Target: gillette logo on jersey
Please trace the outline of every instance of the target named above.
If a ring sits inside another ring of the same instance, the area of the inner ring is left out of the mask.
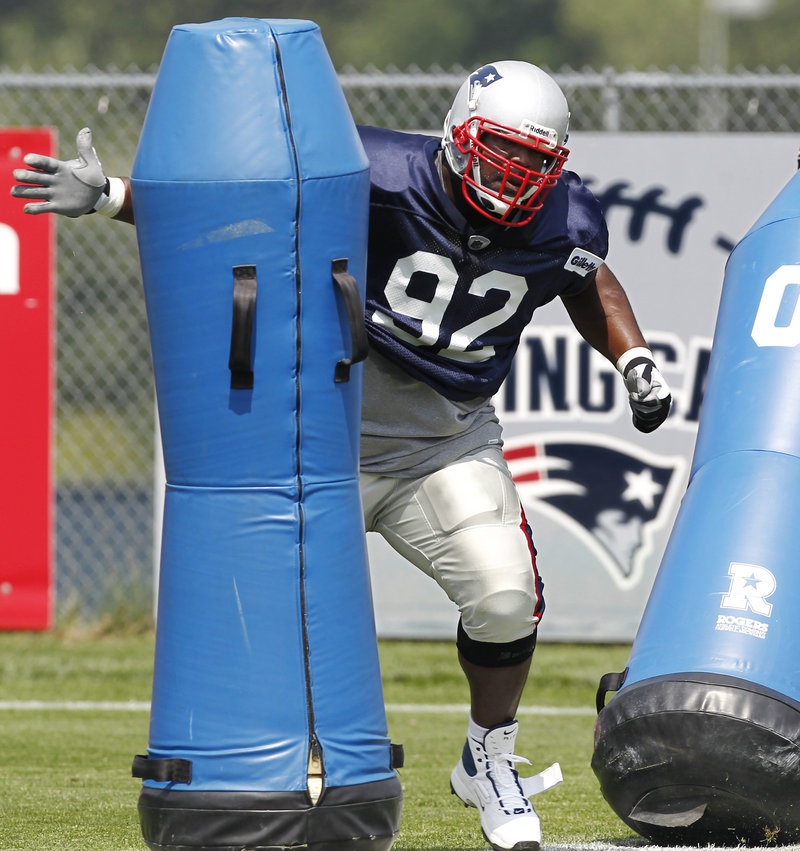
[[[564,267],[583,276],[595,271],[604,262],[602,258],[580,248],[575,248],[566,263]]]

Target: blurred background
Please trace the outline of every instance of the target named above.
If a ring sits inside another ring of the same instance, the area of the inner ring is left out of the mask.
[[[173,25],[236,16],[310,19],[318,23],[357,123],[437,133],[465,71],[501,57],[527,60],[548,69],[562,85],[572,107],[572,132],[747,133],[800,133],[800,4],[795,0],[557,0],[435,0],[291,0],[69,0],[0,0],[0,126],[44,126],[56,129],[60,157],[74,157],[74,136],[83,125],[93,127],[96,146],[108,174],[129,174],[141,125],[166,39]],[[149,348],[134,229],[99,220],[57,222],[55,497],[56,617],[145,622],[152,616],[154,501],[154,405]]]
[[[448,68],[456,63],[470,68],[498,58],[518,58],[556,70],[564,68],[714,70],[744,69],[798,70],[797,34],[800,27],[800,5],[793,0],[610,0],[498,0],[494,3],[464,0],[402,0],[169,0],[149,4],[134,0],[4,0],[0,5],[0,64],[14,70],[32,70],[101,67],[152,69],[158,64],[169,29],[175,24],[206,21],[231,16],[309,18],[320,25],[336,68]]]

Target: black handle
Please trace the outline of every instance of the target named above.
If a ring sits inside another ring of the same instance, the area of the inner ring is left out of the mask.
[[[606,673],[601,677],[596,695],[596,707],[598,714],[604,708],[606,694],[610,691],[618,691],[623,685],[628,673],[627,667],[621,672],[616,672]]]
[[[351,365],[364,360],[368,353],[368,346],[366,330],[364,320],[364,309],[357,283],[355,279],[347,270],[348,258],[332,260],[332,276],[344,300],[347,312],[351,337],[351,357],[339,360],[335,369],[334,379],[337,383],[349,381]]]
[[[132,765],[132,776],[138,778],[160,782],[172,782],[190,784],[192,777],[192,761],[178,758],[151,758],[147,755],[135,755]]]
[[[254,376],[252,366],[252,339],[257,293],[256,267],[252,265],[233,266],[234,285],[233,290],[233,311],[229,365],[232,389],[252,389],[254,385]]]

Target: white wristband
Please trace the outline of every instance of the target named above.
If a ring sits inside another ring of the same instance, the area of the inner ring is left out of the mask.
[[[634,359],[641,358],[646,358],[653,362],[654,360],[652,353],[647,347],[635,347],[628,350],[620,356],[615,365],[620,374],[624,375],[627,367]]]
[[[95,205],[94,210],[103,215],[112,218],[120,212],[125,201],[126,190],[124,181],[120,178],[116,177],[107,178],[106,187]]]

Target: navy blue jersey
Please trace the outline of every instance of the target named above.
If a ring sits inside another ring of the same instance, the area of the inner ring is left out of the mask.
[[[488,221],[476,229],[445,194],[435,158],[441,141],[433,137],[360,126],[359,132],[370,162],[371,179],[369,240],[366,297],[366,322],[371,344],[390,360],[449,399],[460,400],[494,395],[509,371],[522,332],[536,309],[558,296],[579,293],[590,280],[607,253],[608,231],[598,202],[575,173],[564,172],[545,200],[543,207],[527,226],[506,228]]]

